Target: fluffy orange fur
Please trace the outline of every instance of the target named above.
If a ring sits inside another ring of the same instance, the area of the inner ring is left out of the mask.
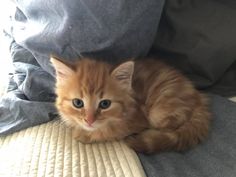
[[[61,116],[64,121],[73,128],[75,138],[82,142],[87,143],[97,142],[117,139],[124,139],[127,144],[135,150],[139,152],[150,153],[166,150],[175,150],[179,151],[184,150],[198,144],[207,136],[209,127],[210,117],[207,101],[204,95],[195,89],[189,80],[176,70],[156,60],[148,59],[137,61],[128,61],[116,66],[111,65],[100,61],[86,58],[72,64],[62,62],[59,58],[52,57],[51,61],[56,71],[57,80],[56,85],[56,92],[57,96],[56,105]]]

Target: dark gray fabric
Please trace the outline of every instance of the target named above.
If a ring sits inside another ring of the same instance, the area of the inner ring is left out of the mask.
[[[211,96],[211,110],[213,113],[212,127],[211,130],[210,135],[207,141],[193,149],[182,153],[168,152],[162,153],[155,155],[149,155],[138,154],[146,173],[148,177],[235,177],[236,173],[236,108],[236,104],[222,97],[216,96]]]
[[[162,10],[164,0],[152,0],[148,1],[142,0],[138,1],[134,0],[102,0],[98,1],[90,0],[58,0],[52,1],[42,0],[18,1],[18,6],[16,18],[18,22],[23,23],[18,26],[14,26],[12,31],[15,41],[33,53],[41,66],[46,70],[50,72],[51,70],[48,66],[48,55],[54,53],[68,59],[74,59],[80,56],[93,56],[99,58],[104,58],[107,60],[124,59],[131,57],[143,56],[147,54],[154,40],[159,20]]]
[[[198,88],[222,95],[227,96],[236,95],[236,40],[235,36],[236,26],[236,1],[230,0],[193,0],[189,1],[171,0],[167,0],[165,6],[156,38],[153,48],[153,52],[157,53],[167,61],[180,69],[192,79]]]
[[[13,61],[15,70],[14,74],[10,74],[10,81],[8,91],[8,93],[1,98],[0,105],[0,134],[6,134],[14,132],[30,126],[39,125],[37,124],[48,122],[56,117],[56,110],[53,101],[55,100],[54,87],[54,78],[50,74],[46,72],[40,67],[35,59],[30,52],[29,52],[15,43],[12,43],[11,48]]]
[[[55,99],[54,89],[54,71],[49,61],[49,54],[55,54],[67,60],[74,60],[81,56],[91,56],[115,63],[128,58],[133,57],[145,56],[149,50],[154,40],[162,10],[164,4],[164,0],[137,0],[102,0],[98,1],[90,0],[55,0],[51,1],[45,0],[20,0],[15,2],[17,7],[15,14],[11,15],[11,26],[5,30],[8,35],[12,37],[11,52],[15,69],[15,73],[11,74],[9,89],[9,93],[0,101],[0,134],[6,134],[34,125],[48,121],[55,117],[56,113],[53,103]]]

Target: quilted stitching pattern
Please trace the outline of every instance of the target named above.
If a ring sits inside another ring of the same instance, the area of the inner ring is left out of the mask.
[[[144,177],[145,174],[137,156],[133,150],[129,149],[123,142],[112,142],[92,144],[87,144],[85,145],[74,140],[71,135],[71,130],[67,128],[58,121],[53,121],[48,123],[37,126],[0,138],[0,176],[5,177],[16,177],[20,176],[25,177],[69,177],[73,176],[80,177],[125,177],[123,176],[132,177]]]

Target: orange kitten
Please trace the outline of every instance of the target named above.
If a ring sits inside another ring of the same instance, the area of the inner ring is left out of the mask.
[[[208,111],[207,101],[204,96],[197,91],[190,82],[184,76],[174,69],[156,60],[151,59],[147,59],[140,61],[127,61],[118,66],[114,66],[98,61],[86,58],[79,61],[73,64],[64,63],[58,58],[52,57],[51,61],[56,70],[57,81],[56,84],[56,92],[58,96],[56,101],[56,105],[63,120],[67,122],[74,130],[75,138],[82,142],[87,143],[97,142],[118,139],[125,139],[126,143],[135,150],[140,152],[151,153],[166,150],[183,150],[191,147],[202,141],[208,135],[209,119],[210,115]]]

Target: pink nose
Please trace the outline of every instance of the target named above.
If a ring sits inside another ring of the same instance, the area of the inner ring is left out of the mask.
[[[89,124],[87,125],[91,126],[93,124],[94,120],[95,119],[90,119],[88,118],[84,120]]]
[[[89,124],[87,125],[91,126],[95,120],[93,115],[89,114],[88,114],[86,119],[84,120]]]

